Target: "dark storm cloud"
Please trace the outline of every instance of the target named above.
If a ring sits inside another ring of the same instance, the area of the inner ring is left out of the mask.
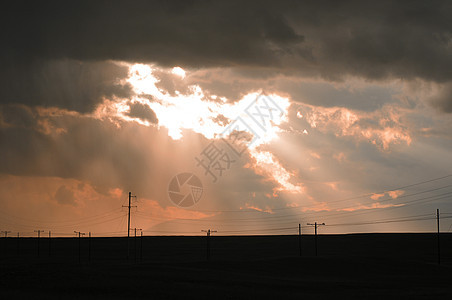
[[[35,111],[31,108],[27,106],[23,105],[0,105],[0,126],[7,126],[26,128],[33,128],[37,126],[37,122],[36,115]]]
[[[387,85],[386,86],[369,83],[360,88],[348,86],[336,85],[323,81],[319,82],[299,81],[287,79],[280,79],[275,82],[275,89],[289,94],[294,101],[300,102],[313,105],[328,107],[338,106],[366,111],[372,111],[380,108],[386,103],[395,101],[393,94],[398,91]]]
[[[129,111],[128,116],[138,118],[142,120],[148,121],[151,123],[157,124],[158,120],[156,115],[154,111],[147,105],[146,105],[139,103],[131,103],[130,105],[129,103],[130,109],[130,113]]]
[[[418,79],[442,83],[452,80],[452,3],[448,1],[351,1],[90,1],[65,2],[59,1],[33,2],[10,2],[2,7],[2,18],[1,78],[3,87],[0,95],[1,101],[61,106],[80,111],[89,111],[98,102],[101,95],[128,95],[128,88],[113,83],[115,78],[123,78],[125,71],[117,67],[94,65],[85,61],[119,60],[133,62],[157,63],[164,66],[179,66],[187,68],[231,67],[251,78],[270,78],[280,73],[306,77],[321,77],[331,80],[340,80],[349,75],[379,80],[387,78]],[[438,107],[450,112],[450,92]],[[100,69],[107,67],[108,71],[96,75],[91,67]],[[68,64],[65,59],[84,61],[79,65]]]
[[[168,93],[173,97],[177,96],[176,91],[182,94],[187,94],[191,93],[189,86],[183,79],[178,76],[176,76],[169,71],[171,70],[164,70],[158,69],[153,71],[153,75],[157,78],[158,82],[156,83],[156,87]],[[192,82],[191,84],[196,84],[196,82]]]
[[[261,63],[276,60],[268,46],[276,45],[279,51],[285,51],[289,45],[303,41],[303,37],[296,34],[280,13],[274,13],[256,3],[248,4],[202,1],[147,1],[119,2],[101,1],[67,2],[51,1],[42,3],[28,3],[10,4],[5,8],[3,17],[5,36],[8,47],[1,52],[10,58],[28,59],[37,58],[56,58],[95,59],[99,60],[110,59],[133,61],[154,61],[171,66],[177,64],[197,66],[237,63]]]
[[[300,72],[334,78],[347,74],[361,75],[372,78],[379,78],[391,75],[411,78],[418,77],[440,81],[452,78],[451,55],[452,5],[450,1],[344,1],[136,1],[130,2],[120,1],[82,1],[72,2],[48,1],[32,3],[10,3],[3,8],[3,25],[4,46],[1,51],[5,61],[15,59],[28,61],[38,58],[44,59],[69,58],[84,60],[100,60],[111,59],[131,61],[156,62],[163,65],[200,67],[211,66],[245,66],[274,67],[281,71]]]
[[[54,106],[81,112],[89,112],[106,97],[128,97],[131,93],[131,87],[127,84],[120,84],[119,80],[126,78],[128,74],[128,68],[108,61],[101,62],[81,61],[65,59],[59,60],[43,60],[39,59],[28,64],[20,61],[17,65],[9,62],[0,71],[0,81],[2,85],[0,92],[0,103],[19,103],[34,106]]]
[[[452,81],[447,83],[439,85],[435,94],[430,97],[429,100],[432,105],[438,109],[445,112],[452,113]]]
[[[57,1],[35,2],[10,2],[2,7],[2,38],[0,79],[2,83],[0,98],[3,103],[17,102],[34,105],[56,106],[87,113],[105,96],[115,95],[125,97],[130,95],[130,87],[117,84],[117,79],[125,78],[127,68],[94,61],[119,60],[134,62],[153,62],[166,66],[177,66],[197,68],[225,66],[233,68],[251,78],[270,78],[280,73],[338,80],[348,75],[361,76],[372,79],[383,79],[389,77],[444,82],[452,79],[452,40],[451,1],[380,1],[376,2],[358,1],[165,1],[88,1],[66,2]],[[450,112],[450,93],[439,101],[439,108]]]

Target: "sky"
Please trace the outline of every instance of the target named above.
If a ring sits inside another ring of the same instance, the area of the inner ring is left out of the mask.
[[[119,236],[127,234],[128,193],[132,192],[131,227],[142,229],[145,235],[200,235],[206,229],[216,230],[218,235],[267,234],[297,234],[300,223],[304,234],[314,231],[308,223],[326,223],[318,230],[323,233],[391,232],[434,232],[436,208],[441,212],[441,231],[451,231],[452,224],[452,3],[448,1],[80,1],[73,2],[49,1],[35,2],[17,1],[4,4],[1,13],[2,46],[0,50],[0,229],[10,234],[35,235],[34,230],[45,230],[60,236],[72,236],[74,231],[92,232],[94,236]]]

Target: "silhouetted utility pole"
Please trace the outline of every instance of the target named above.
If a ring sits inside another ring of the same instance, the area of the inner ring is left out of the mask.
[[[437,219],[437,244],[438,264],[440,264],[440,213],[438,208],[437,211],[437,215],[436,213]]]
[[[88,262],[92,261],[91,260],[91,232],[89,232],[89,241],[88,245],[89,243],[88,248]]]
[[[8,233],[12,232],[10,231],[2,231],[0,232],[4,233],[4,239],[5,237],[4,244],[4,250],[6,253],[7,249],[7,237]]]
[[[310,223],[307,223],[307,225],[314,226],[315,230],[315,254],[317,257],[318,253],[318,249],[317,234],[317,227],[323,225],[325,225],[325,223],[318,224],[316,221],[314,224]]]
[[[19,254],[20,250],[20,234],[18,231],[17,236],[17,254]]]
[[[38,236],[37,242],[37,246],[38,258],[40,255],[40,236],[41,232],[43,233],[46,231],[42,230],[34,230],[34,232],[37,232]]]
[[[78,234],[78,251],[79,261],[79,265],[81,262],[81,236],[85,235],[85,233],[74,231],[74,233]]]
[[[206,232],[207,234],[207,235],[206,254],[207,261],[211,260],[210,259],[210,239],[211,233],[216,232],[218,231],[214,230],[216,231],[212,230],[208,229],[209,230],[201,230],[202,232]]]
[[[130,255],[130,219],[130,211],[131,207],[137,207],[135,206],[131,206],[131,198],[133,197],[137,198],[136,197],[136,194],[134,197],[130,191],[129,193],[128,200],[128,206],[122,206],[128,208],[128,229],[127,248],[127,259],[129,259]]]
[[[298,237],[299,247],[299,255],[301,258],[302,254],[301,239],[301,224],[299,224],[298,233],[299,239]]]
[[[141,230],[140,245],[140,261],[142,261],[143,253],[143,231]]]
[[[51,255],[51,233],[50,229],[48,233],[49,243],[49,258]]]

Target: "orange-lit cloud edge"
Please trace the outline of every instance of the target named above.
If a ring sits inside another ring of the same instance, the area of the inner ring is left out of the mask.
[[[399,205],[397,204],[380,204],[377,200],[385,195],[374,195],[370,198],[378,202],[367,205],[357,203],[349,207],[331,208],[326,201],[319,201],[308,194],[303,184],[303,178],[299,178],[296,173],[289,170],[272,151],[265,150],[265,146],[278,142],[281,133],[288,133],[307,137],[313,128],[322,132],[329,132],[340,137],[348,137],[374,145],[380,151],[389,151],[392,144],[405,144],[409,146],[412,142],[410,132],[402,120],[404,112],[396,106],[386,105],[382,109],[369,113],[338,107],[323,107],[297,103],[288,98],[275,94],[269,94],[286,112],[281,118],[276,120],[270,130],[248,151],[253,162],[245,167],[275,183],[273,194],[267,194],[268,198],[278,198],[281,194],[290,195],[284,205],[302,211],[347,211],[375,209]],[[241,99],[227,99],[211,95],[206,96],[200,86],[192,85],[187,88],[189,92],[184,94],[177,92],[174,96],[157,86],[159,80],[153,75],[153,71],[167,72],[183,81],[189,72],[177,67],[166,69],[150,65],[137,64],[129,66],[130,73],[127,82],[131,84],[136,95],[130,99],[105,99],[93,113],[85,115],[55,108],[38,108],[40,130],[45,134],[56,135],[64,133],[65,129],[47,120],[65,115],[111,121],[119,127],[125,122],[137,123],[142,126],[153,126],[166,129],[170,138],[177,140],[182,139],[184,129],[198,133],[211,140],[217,139],[220,133],[224,131],[226,125],[215,120],[220,114],[230,122],[238,116],[246,117],[243,113],[244,108],[260,94],[266,91],[257,91],[246,95]],[[86,205],[86,199],[95,198],[102,204],[100,209],[110,206],[110,199],[124,199],[127,192],[120,189],[111,189],[107,195],[98,193],[88,184],[69,179],[47,178],[49,182],[43,183],[50,190],[57,191],[62,184],[73,193],[72,208],[66,203],[62,206],[69,215],[68,208],[75,209],[74,217],[83,216],[81,212]],[[182,209],[172,206],[163,207],[154,199],[142,199],[141,209],[144,214],[148,214],[149,218],[144,226],[151,226],[161,222],[177,219],[200,219],[216,215],[216,213]],[[156,113],[158,124],[129,116],[131,103],[139,103],[147,106]],[[290,128],[288,117],[290,107],[296,110],[296,118],[305,120],[311,126],[300,130]],[[259,207],[252,203],[245,202],[239,209],[251,209],[263,212],[272,213],[272,206]],[[335,191],[339,188],[336,182],[325,182],[325,187]],[[393,191],[388,195],[395,200],[404,191]],[[334,158],[340,162],[347,159],[342,152]],[[311,152],[312,159],[323,159],[319,153]],[[362,126],[361,122],[374,121],[375,126]],[[14,176],[7,176],[1,179],[5,182],[10,182]],[[50,202],[52,195],[47,192],[46,202]],[[302,195],[306,201],[293,200]],[[117,232],[108,230],[108,226],[100,230],[106,232]],[[22,178],[24,185],[30,178]]]

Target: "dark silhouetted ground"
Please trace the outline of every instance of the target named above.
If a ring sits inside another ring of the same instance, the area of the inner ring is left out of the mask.
[[[143,237],[142,257],[140,239],[136,240],[136,258],[135,253],[135,240],[131,239],[129,260],[127,260],[127,238],[91,238],[91,257],[89,257],[89,241],[86,237],[81,240],[81,255],[79,264],[78,240],[74,238],[52,238],[49,256],[49,240],[45,238],[40,239],[40,257],[37,252],[37,238],[23,238],[19,240],[13,238],[1,239],[0,299],[19,299],[170,299],[174,298],[205,299],[272,299],[276,298],[335,299],[452,299],[452,234],[441,234],[442,265],[437,265],[436,234],[355,234],[351,235],[320,235],[318,241],[319,257],[314,257],[314,236],[302,236],[302,256],[299,257],[298,236],[274,236],[230,237],[212,236],[211,241],[211,261],[206,261],[206,237]]]

